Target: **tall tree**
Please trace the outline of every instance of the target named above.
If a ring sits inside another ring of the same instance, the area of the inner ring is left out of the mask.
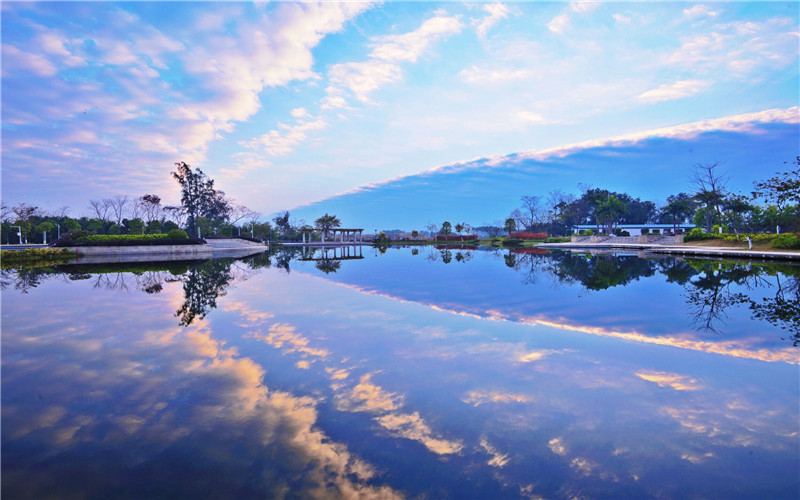
[[[606,234],[612,234],[613,225],[627,212],[627,208],[626,204],[613,195],[609,195],[607,199],[600,203],[595,210],[596,219],[598,224],[603,224],[606,228]]]
[[[683,223],[692,217],[696,210],[697,204],[690,194],[684,193],[680,193],[677,195],[670,195],[667,199],[667,204],[661,210],[661,214],[660,221],[673,224],[673,230],[676,230],[678,224]]]
[[[504,226],[504,230],[509,234],[516,231],[516,220],[512,217],[510,217],[505,220]]]
[[[280,215],[273,218],[275,225],[280,234],[284,236],[290,232],[291,226],[289,221],[290,215],[287,210],[283,215]]]
[[[711,232],[711,219],[712,211],[721,221],[722,215],[722,205],[726,195],[726,188],[728,177],[726,173],[719,170],[720,162],[705,164],[698,164],[694,165],[690,180],[691,185],[695,191],[695,197],[698,201],[706,206],[706,231]]]
[[[448,221],[444,221],[441,226],[440,233],[441,234],[445,236],[449,235],[452,231],[452,224]]]
[[[223,221],[227,220],[230,210],[229,202],[224,198],[224,192],[215,189],[213,180],[209,178],[198,167],[193,171],[191,167],[184,162],[176,162],[176,170],[171,174],[181,186],[181,200],[182,206],[187,215],[187,228],[190,234],[194,234],[196,218],[202,216],[212,221]]]
[[[118,195],[110,199],[110,207],[115,219],[117,225],[122,225],[122,221],[125,216],[125,210],[128,205],[130,200],[127,195]]]
[[[89,200],[89,208],[93,215],[98,219],[104,222],[109,221],[108,215],[111,209],[111,199],[103,199],[101,200]]]

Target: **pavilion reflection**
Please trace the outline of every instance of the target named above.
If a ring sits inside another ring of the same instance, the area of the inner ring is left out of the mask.
[[[326,274],[337,272],[341,266],[341,262],[349,260],[359,260],[364,259],[362,249],[362,245],[339,245],[328,247],[310,247],[306,246],[302,247],[300,257],[297,259],[302,262],[314,262],[316,268]]]

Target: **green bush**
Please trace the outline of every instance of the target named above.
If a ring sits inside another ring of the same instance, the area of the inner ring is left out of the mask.
[[[594,231],[590,229],[585,229],[587,230],[582,230],[580,233],[580,235],[585,236],[592,236],[594,233]]]
[[[796,234],[783,234],[773,239],[771,245],[773,248],[786,249],[800,249],[800,235]]]
[[[66,248],[61,249],[47,248],[31,248],[23,250],[3,250],[0,254],[0,260],[2,260],[2,268],[4,269],[21,265],[28,267],[50,266],[67,263],[77,258],[77,254]]]
[[[561,243],[570,242],[572,238],[568,237],[548,237],[545,241],[545,243]]]
[[[188,238],[188,234],[183,230],[179,229],[172,229],[167,233],[167,237],[173,239],[186,239]]]
[[[713,234],[705,233],[702,228],[694,228],[684,235],[684,242],[695,241],[699,241],[713,239],[716,237]]]

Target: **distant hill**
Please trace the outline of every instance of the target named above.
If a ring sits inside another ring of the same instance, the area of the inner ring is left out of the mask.
[[[785,163],[800,155],[799,126],[795,122],[747,123],[721,130],[679,133],[665,129],[641,137],[636,135],[564,147],[542,152],[519,153],[444,166],[370,186],[363,186],[328,199],[290,210],[293,217],[310,223],[324,213],[337,214],[345,227],[362,227],[369,232],[388,228],[421,229],[430,221],[438,224],[445,220],[468,223],[477,226],[507,217],[510,211],[518,207],[520,196],[533,195],[545,196],[554,188],[579,195],[579,184],[628,193],[635,197],[661,202],[669,195],[689,190],[688,178],[693,165],[720,162],[729,176],[728,189],[749,194],[754,180],[763,179],[787,168]]]

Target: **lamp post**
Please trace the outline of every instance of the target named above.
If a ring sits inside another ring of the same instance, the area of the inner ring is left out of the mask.
[[[21,227],[19,226],[11,226],[12,229],[16,227],[18,230],[19,244],[22,244],[22,238]]]

